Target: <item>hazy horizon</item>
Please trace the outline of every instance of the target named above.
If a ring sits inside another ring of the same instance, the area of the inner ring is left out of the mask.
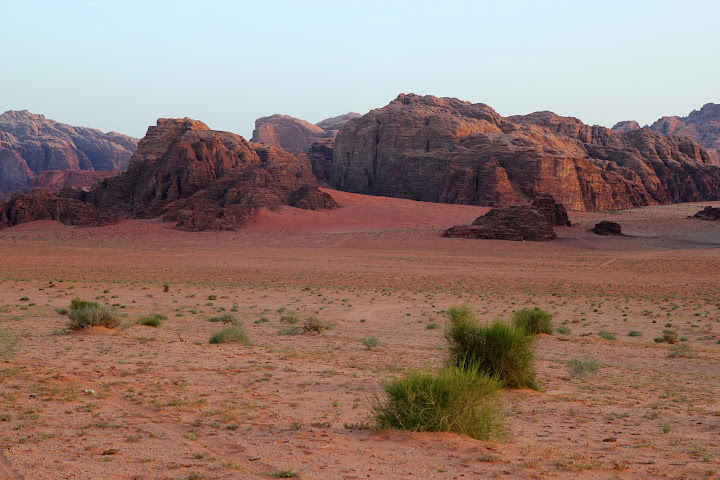
[[[601,6],[571,2],[443,2],[373,1],[356,2],[222,1],[195,2],[179,1],[119,1],[16,2],[0,0],[0,61],[5,71],[0,77],[0,110],[27,110],[66,123],[142,137],[158,117],[191,117],[207,123],[211,128],[235,132],[249,138],[256,118],[281,113],[313,122],[352,111],[363,113],[385,105],[400,93],[446,96],[487,104],[504,116],[547,110],[609,127],[622,120],[635,120],[645,126],[666,115],[684,116],[710,102],[720,103],[716,80],[720,75],[720,45],[714,23],[720,16],[720,2],[698,1],[682,3],[664,1],[606,2]]]

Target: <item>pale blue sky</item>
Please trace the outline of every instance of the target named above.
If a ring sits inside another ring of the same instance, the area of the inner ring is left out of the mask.
[[[115,131],[141,137],[157,117],[193,117],[219,129],[250,136],[255,118],[276,113],[290,114],[313,122],[351,110],[363,113],[386,104],[402,91],[447,96],[488,104],[504,116],[548,109],[589,123],[610,126],[619,120],[634,119],[644,125],[663,115],[684,115],[708,102],[720,103],[720,1],[473,1],[272,1],[0,1],[0,110],[26,109],[63,122]]]

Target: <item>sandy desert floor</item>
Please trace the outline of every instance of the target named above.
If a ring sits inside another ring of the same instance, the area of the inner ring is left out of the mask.
[[[614,478],[720,478],[720,223],[687,219],[707,204],[687,204],[598,213],[569,213],[576,226],[557,228],[559,240],[542,243],[447,239],[440,236],[446,227],[469,222],[489,209],[367,197],[331,191],[343,208],[329,212],[309,212],[290,208],[260,214],[244,232],[180,232],[159,221],[131,221],[99,228],[73,228],[53,222],[36,222],[0,231],[0,328],[18,338],[18,352],[0,360],[0,479],[260,479],[294,472],[305,479]],[[503,393],[510,433],[502,442],[483,442],[452,434],[368,431],[370,400],[381,382],[413,369],[439,366],[447,356],[443,335],[448,307],[467,303],[481,319],[508,318],[514,310],[533,305],[548,309],[566,333],[539,337],[537,350],[540,391],[510,390]],[[115,306],[125,319],[121,328],[67,332],[67,317],[56,313],[76,297]],[[242,319],[254,344],[208,344],[209,337],[223,326],[207,319],[228,312]],[[333,325],[321,335],[295,334],[297,326],[280,319],[292,313],[302,321],[311,315]],[[628,237],[606,239],[586,232],[602,218],[619,221]],[[690,348],[684,356],[668,357],[672,345],[653,342],[667,327],[676,330]],[[601,369],[586,379],[570,375],[569,360],[595,359]],[[155,312],[169,317],[159,328],[134,324],[136,318]],[[381,341],[378,347],[367,349],[360,340],[372,335]],[[616,340],[601,338],[599,331],[612,332]]]

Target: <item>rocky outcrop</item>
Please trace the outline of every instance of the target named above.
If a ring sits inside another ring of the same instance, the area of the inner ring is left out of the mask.
[[[612,128],[612,130],[617,132],[624,133],[642,128],[636,121],[622,121],[615,124]]]
[[[694,218],[702,220],[711,221],[720,221],[720,208],[710,207],[712,206],[707,206],[706,208],[698,212],[690,218]]]
[[[44,174],[45,171],[67,171],[110,172],[126,168],[132,154],[136,150],[137,139],[112,132],[103,134],[100,130],[63,124],[25,111],[9,111],[0,115],[0,197],[14,191],[26,191],[35,186],[49,186],[54,189],[58,183],[49,180],[54,174]],[[86,188],[90,187],[98,178],[107,174],[85,175],[72,174],[71,185]]]
[[[280,147],[289,152],[307,152],[314,143],[319,142],[332,148],[334,138],[338,131],[348,120],[362,116],[352,112],[342,115],[326,119],[315,125],[303,120],[290,116],[277,114],[267,117],[263,117],[256,120],[251,142]]]
[[[398,197],[424,201],[481,205],[522,204],[542,194],[551,194],[568,208],[576,210],[595,210],[629,208],[643,205],[720,199],[720,169],[711,167],[707,152],[691,140],[675,137],[666,137],[646,129],[618,133],[603,127],[586,125],[577,119],[546,112],[503,118],[486,104],[473,104],[456,99],[402,94],[389,105],[347,122],[339,131],[335,141],[331,187],[357,193]]]
[[[556,238],[553,226],[571,226],[566,209],[562,204],[557,204],[549,194],[538,198],[530,205],[492,208],[485,216],[478,217],[471,225],[461,225],[450,228],[444,233],[445,237],[523,241],[548,241]]]
[[[595,225],[590,231],[598,235],[602,235],[606,236],[611,235],[622,236],[621,226],[618,223],[610,221],[604,220]]]
[[[712,164],[720,167],[720,104],[708,103],[699,110],[694,110],[687,117],[671,116],[664,116],[648,127],[652,130],[667,136],[679,136],[692,139],[707,150]],[[625,131],[631,123],[639,128],[638,122],[620,122],[612,128],[617,131]]]
[[[120,173],[119,171],[99,171],[77,170],[45,170],[36,175],[31,184],[32,188],[43,188],[54,193],[58,193],[66,188],[82,190],[89,190],[90,187],[101,180]]]
[[[245,225],[250,218],[262,208],[272,209],[284,205],[293,205],[302,208],[333,208],[338,205],[328,196],[319,191],[308,156],[303,153],[293,155],[279,148],[250,144],[241,136],[227,132],[214,131],[202,122],[186,118],[182,119],[159,119],[139,143],[126,172],[104,180],[87,193],[86,201],[96,206],[100,212],[136,218],[149,218],[164,216],[166,220],[177,222],[178,228],[190,230],[221,229],[237,229]]]
[[[94,206],[75,199],[59,197],[44,189],[36,188],[25,194],[15,194],[6,204],[0,203],[0,226],[11,226],[38,220],[56,220],[71,225],[87,226],[97,224],[98,220],[98,211]]]

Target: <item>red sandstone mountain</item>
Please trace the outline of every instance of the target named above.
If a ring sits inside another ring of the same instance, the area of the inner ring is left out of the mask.
[[[435,202],[483,205],[522,204],[542,194],[552,194],[557,201],[574,210],[601,210],[686,201],[712,200],[720,198],[720,169],[710,166],[709,154],[693,141],[678,137],[665,137],[645,128],[619,133],[603,127],[585,125],[580,120],[547,112],[504,118],[487,105],[470,103],[456,99],[402,94],[388,105],[345,123],[336,136],[330,184],[335,188],[356,193],[389,196]]]
[[[289,152],[307,152],[313,143],[335,139],[334,138],[338,130],[350,119],[360,117],[359,113],[350,113],[326,119],[315,125],[303,120],[290,116],[277,114],[267,117],[263,117],[256,120],[251,142],[272,146],[278,146]]]
[[[65,186],[88,188],[96,181],[126,167],[137,145],[136,139],[113,132],[107,133],[94,129],[63,124],[23,110],[6,112],[0,115],[0,198],[13,191],[26,191],[35,186],[46,186],[57,191]],[[88,174],[74,173],[64,174],[44,172],[55,171],[92,172]]]
[[[720,166],[720,104],[708,103],[699,110],[695,110],[686,117],[668,116],[661,118],[648,127],[654,131],[668,136],[673,135],[685,137],[694,140],[708,151],[713,164]],[[626,122],[617,123],[612,129],[618,131],[624,131],[628,128],[639,128],[637,122]]]
[[[101,213],[138,218],[151,218],[164,215],[167,220],[176,221],[179,228],[191,230],[218,229],[237,229],[262,208],[275,208],[281,205],[289,205],[309,209],[333,208],[337,206],[330,196],[317,190],[317,179],[313,176],[309,158],[303,153],[293,155],[279,148],[250,144],[242,137],[232,133],[211,130],[202,122],[187,118],[183,119],[159,119],[139,143],[126,172],[102,181],[86,195],[85,200],[95,205]]]

